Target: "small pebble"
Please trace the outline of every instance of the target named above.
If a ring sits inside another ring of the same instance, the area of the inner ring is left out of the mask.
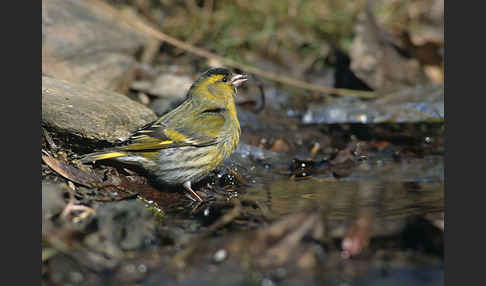
[[[223,261],[227,258],[228,254],[226,250],[225,249],[221,249],[217,251],[216,252],[213,257],[214,262],[219,263]]]
[[[264,278],[261,282],[261,286],[273,286],[276,284],[273,281],[267,278]]]
[[[139,272],[144,273],[147,271],[147,266],[144,264],[139,264],[137,268]]]
[[[75,283],[79,283],[83,281],[84,277],[83,276],[80,272],[71,272],[70,275],[70,280]]]

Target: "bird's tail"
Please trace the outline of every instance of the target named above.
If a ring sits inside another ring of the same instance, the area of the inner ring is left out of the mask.
[[[116,158],[125,156],[129,155],[128,153],[120,151],[104,151],[100,152],[97,152],[88,154],[83,156],[80,160],[83,163],[88,163],[96,161],[101,160]]]

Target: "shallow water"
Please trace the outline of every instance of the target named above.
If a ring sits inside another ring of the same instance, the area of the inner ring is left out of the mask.
[[[282,180],[262,188],[249,188],[242,197],[265,202],[272,214],[277,217],[317,207],[326,207],[331,209],[331,218],[350,218],[356,214],[356,209],[366,207],[375,209],[377,215],[386,219],[391,219],[399,217],[444,211],[444,183],[432,182],[417,183],[412,185],[402,182],[381,182],[337,181],[313,178],[300,181]]]

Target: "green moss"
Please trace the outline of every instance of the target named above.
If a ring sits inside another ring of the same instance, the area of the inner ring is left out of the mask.
[[[144,202],[146,208],[151,212],[155,219],[158,223],[162,223],[165,215],[165,212],[160,208],[156,202],[150,201],[147,200],[139,196],[138,199]]]
[[[283,54],[290,52],[301,56],[314,55],[325,45],[331,43],[337,45],[349,43],[353,35],[353,29],[358,13],[363,11],[364,1],[359,1],[323,0],[300,0],[264,1],[254,0],[244,1],[214,0],[212,10],[204,6],[212,1],[197,1],[199,6],[188,5],[166,1],[167,5],[163,7],[163,12],[167,15],[162,24],[164,32],[178,38],[196,45],[213,51],[223,56],[230,57],[241,62],[248,60],[242,57],[238,58],[234,55],[258,54],[262,57],[280,58]],[[306,54],[302,55],[301,47],[306,47]]]

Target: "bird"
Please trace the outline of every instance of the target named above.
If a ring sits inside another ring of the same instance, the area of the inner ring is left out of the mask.
[[[201,197],[192,189],[191,185],[203,179],[226,159],[238,145],[241,133],[235,102],[237,94],[237,87],[247,81],[247,75],[234,73],[227,69],[219,67],[210,69],[201,74],[190,87],[183,102],[175,108],[158,119],[143,126],[130,135],[127,139],[113,147],[85,155],[81,160],[82,164],[102,160],[114,160],[122,163],[141,167],[156,179],[159,183],[171,185],[181,185],[190,193],[189,198],[202,202]]]

